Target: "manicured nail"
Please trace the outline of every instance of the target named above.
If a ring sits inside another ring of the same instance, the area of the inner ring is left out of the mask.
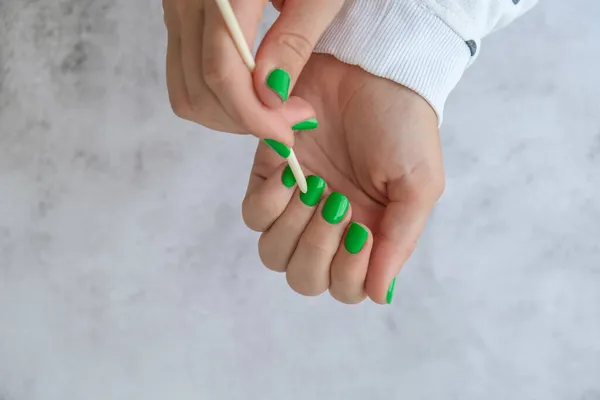
[[[291,153],[291,152],[290,148],[283,144],[279,142],[272,139],[265,139],[264,141],[283,158],[288,158]]]
[[[304,121],[298,123],[292,126],[292,130],[294,131],[307,130],[313,130],[317,128],[319,124],[318,125],[318,120],[315,118],[311,118]]]
[[[266,81],[267,86],[271,89],[285,102],[288,100],[290,83],[291,82],[290,75],[284,70],[279,68],[272,71],[268,77]]]
[[[282,182],[287,188],[291,188],[292,187],[296,184],[296,180],[291,169],[289,165],[284,169],[282,176]]]
[[[347,251],[351,254],[356,254],[360,252],[365,244],[368,237],[368,232],[362,225],[352,221],[347,232],[345,242],[345,247]]]
[[[387,292],[386,299],[387,304],[391,304],[393,298],[395,285],[396,281],[396,277],[394,277],[389,287]]]
[[[349,201],[346,196],[338,192],[333,192],[328,197],[322,210],[322,216],[328,223],[332,224],[336,224],[340,223],[343,219],[348,209],[349,205]]]
[[[324,180],[318,176],[314,175],[311,175],[306,178],[307,184],[308,189],[306,193],[301,193],[300,198],[303,203],[311,207],[315,206],[320,200],[325,189],[326,185]]]

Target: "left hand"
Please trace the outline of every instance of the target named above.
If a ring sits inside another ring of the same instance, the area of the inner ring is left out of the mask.
[[[285,162],[261,142],[258,146],[243,207],[244,220],[251,229],[262,232],[259,242],[259,255],[269,269],[286,273],[288,283],[296,291],[304,295],[317,295],[328,289],[333,297],[345,303],[358,303],[368,296],[377,303],[390,303],[394,279],[414,249],[429,214],[443,191],[444,175],[436,114],[427,102],[416,93],[398,84],[375,76],[325,55],[313,55],[300,77],[295,93],[310,102],[316,110],[321,123],[317,130],[297,134],[295,150],[307,174],[319,175],[328,184],[322,196],[316,188],[308,191],[316,196],[308,205],[300,199],[298,190],[281,183]],[[366,227],[366,239],[360,247],[365,232],[354,226],[356,236],[347,248],[346,237],[351,219]],[[344,197],[337,195],[326,205],[325,199],[332,190],[344,194],[351,203],[344,214]]]

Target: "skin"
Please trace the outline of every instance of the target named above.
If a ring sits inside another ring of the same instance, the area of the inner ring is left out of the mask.
[[[286,273],[288,284],[302,295],[317,295],[328,289],[333,297],[345,303],[358,303],[368,295],[375,302],[384,304],[389,286],[416,246],[418,238],[433,207],[441,195],[444,187],[444,175],[436,115],[427,102],[411,90],[387,80],[375,77],[356,67],[347,65],[327,55],[314,55],[305,68],[296,87],[295,93],[307,100],[316,108],[321,124],[318,130],[297,134],[295,150],[307,173],[321,176],[328,184],[327,192],[338,191],[350,198],[351,207],[342,223],[335,225],[326,224],[320,214],[326,195],[317,207],[311,209],[298,200],[298,192],[281,185],[282,160],[263,144],[258,146],[243,207],[244,220],[250,228],[263,233],[259,241],[259,253],[264,264],[270,269]],[[359,254],[351,255],[344,249],[343,234],[351,220],[361,223],[370,229],[368,242]]]
[[[213,1],[209,0],[164,0],[165,20],[168,32],[167,83],[171,105],[177,115],[215,130],[237,133],[251,132],[260,138],[272,138],[293,146],[306,173],[320,175],[328,184],[323,199],[314,207],[308,207],[299,200],[298,190],[282,185],[283,160],[261,141],[258,147],[243,207],[244,220],[251,229],[263,232],[259,241],[259,255],[268,268],[285,273],[291,289],[305,295],[317,295],[328,290],[334,298],[345,303],[358,303],[368,296],[375,302],[385,304],[389,285],[413,251],[428,216],[443,190],[444,178],[436,115],[427,102],[411,90],[324,55],[311,55],[316,41],[342,4],[336,0],[288,0],[274,4],[283,12],[259,48],[255,73],[251,74],[241,60]],[[253,42],[266,0],[233,0],[232,5],[249,42]],[[320,213],[326,197],[332,191],[341,192],[350,199],[351,205],[343,220],[335,226],[324,221]],[[289,72],[294,90],[285,105],[264,83],[272,68],[284,68]],[[369,228],[369,236],[363,250],[351,255],[344,248],[344,234],[351,219]],[[293,124],[315,116],[320,120],[320,127],[314,131],[301,133],[294,138],[290,128]]]
[[[214,0],[163,0],[164,19],[168,34],[167,63],[167,83],[170,101],[174,112],[180,117],[203,125],[214,130],[243,134],[250,132],[261,139],[270,138],[292,147],[294,140],[293,132],[290,127],[296,123],[315,116],[315,111],[309,103],[296,96],[291,96],[285,104],[266,84],[267,77],[275,68],[281,68],[289,72],[293,87],[319,38],[341,7],[343,0],[297,0],[275,1],[274,5],[281,11],[279,18],[266,34],[256,58],[256,71],[251,75],[238,53]],[[254,43],[267,0],[229,0],[249,44]]]

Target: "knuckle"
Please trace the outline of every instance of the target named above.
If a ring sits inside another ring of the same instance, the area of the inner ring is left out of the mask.
[[[260,212],[257,212],[257,208],[255,204],[254,196],[246,196],[242,203],[242,217],[244,222],[248,228],[254,231],[259,232],[264,232],[265,230],[263,226],[259,222],[256,215],[260,215]]]
[[[301,62],[303,63],[307,61],[312,53],[313,49],[313,44],[307,37],[300,33],[294,32],[284,32],[279,35],[277,42],[280,45],[289,50],[289,52]]]
[[[226,68],[215,60],[213,59],[207,59],[203,65],[203,78],[205,82],[209,87],[214,88],[219,88],[225,86],[229,82],[231,75],[228,68]]]
[[[190,119],[191,109],[191,105],[188,99],[183,96],[174,96],[170,98],[171,108],[174,114],[180,118],[185,119]]]
[[[331,251],[330,244],[325,241],[319,239],[319,238],[312,236],[307,236],[302,238],[302,247],[316,258],[327,259]]]
[[[190,95],[190,113],[191,117],[190,119],[197,123],[210,129],[217,129],[222,125],[215,117],[218,113],[218,106],[204,93],[195,93]]]
[[[207,115],[210,115],[210,106],[207,102],[203,93],[190,93],[190,105],[196,119],[204,120]]]

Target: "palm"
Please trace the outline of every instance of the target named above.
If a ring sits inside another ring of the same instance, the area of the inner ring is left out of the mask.
[[[322,176],[331,190],[342,192],[351,200],[354,219],[367,225],[377,234],[380,220],[387,204],[391,201],[402,201],[405,194],[402,190],[390,191],[390,185],[395,184],[412,189],[416,181],[430,181],[432,175],[442,175],[441,155],[438,139],[435,113],[422,98],[410,90],[389,81],[375,77],[357,68],[338,61],[328,56],[314,55],[305,68],[294,90],[294,94],[308,101],[316,110],[320,125],[318,131],[301,133],[296,137],[295,150],[306,173]],[[281,161],[266,146],[260,145],[256,156],[253,173],[265,177],[270,176]]]

